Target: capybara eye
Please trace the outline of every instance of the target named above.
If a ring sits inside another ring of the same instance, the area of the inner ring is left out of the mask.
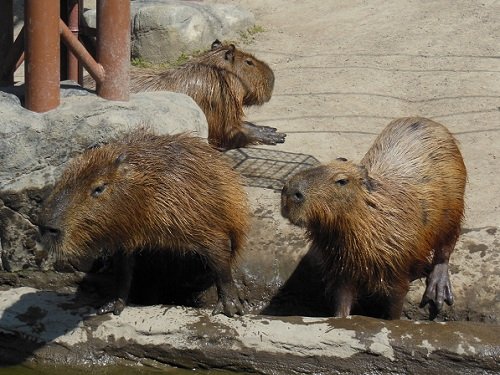
[[[340,186],[343,186],[347,184],[348,184],[349,180],[347,179],[340,179],[338,180],[337,180],[334,182]]]
[[[248,59],[245,61],[247,65],[253,66],[254,64],[253,60],[249,59]]]
[[[97,197],[103,193],[105,191],[106,187],[107,184],[101,184],[93,189],[91,194],[93,197]]]

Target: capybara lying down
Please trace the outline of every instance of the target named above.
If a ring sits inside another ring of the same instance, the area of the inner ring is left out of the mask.
[[[277,132],[275,128],[264,126],[259,126],[244,120],[244,106],[261,105],[270,100],[274,86],[274,73],[268,65],[254,56],[237,48],[232,44],[223,44],[216,39],[212,45],[210,50],[176,68],[159,70],[159,69],[132,68],[130,75],[130,92],[153,91],[163,90],[183,93],[191,96],[203,111],[207,119],[208,125],[208,138],[210,143],[220,149],[229,149],[242,147],[255,144],[266,144],[273,145],[284,142],[286,134]],[[88,75],[84,82],[86,87],[92,87],[92,80]]]
[[[102,247],[114,253],[118,272],[116,298],[99,309],[98,313],[112,312],[118,315],[125,307],[131,284],[135,253],[143,251],[193,252],[201,256],[214,276],[218,294],[218,301],[213,313],[223,313],[229,316],[243,313],[243,307],[232,277],[232,266],[245,241],[249,224],[249,214],[246,195],[238,175],[231,168],[220,153],[202,140],[186,134],[170,135],[156,135],[144,130],[136,130],[122,139],[87,150],[70,162],[45,203],[40,222],[43,241],[60,256],[69,257],[92,254]]]
[[[466,180],[466,169],[456,141],[444,126],[424,118],[403,118],[391,122],[378,137],[358,165],[341,158],[330,163],[299,172],[284,185],[282,192],[282,214],[294,224],[304,227],[313,246],[321,256],[326,294],[334,315],[340,317],[348,316],[358,306],[369,306],[364,314],[390,319],[399,319],[410,281],[427,275],[427,287],[420,306],[430,305],[432,319],[445,302],[451,306],[453,298],[448,271],[448,262],[460,232],[464,209],[464,192]]]

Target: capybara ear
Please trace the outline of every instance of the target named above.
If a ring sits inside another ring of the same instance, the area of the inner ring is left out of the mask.
[[[115,165],[118,167],[123,164],[126,160],[127,158],[127,154],[125,153],[121,153],[115,160]]]
[[[362,184],[366,187],[369,192],[373,191],[375,188],[375,183],[373,179],[369,176],[367,168],[365,166],[359,165],[358,168],[361,176],[361,180]]]
[[[211,50],[214,50],[222,46],[222,43],[217,39],[212,43],[211,48]]]
[[[225,54],[225,59],[232,62],[234,61],[235,44],[231,44]]]

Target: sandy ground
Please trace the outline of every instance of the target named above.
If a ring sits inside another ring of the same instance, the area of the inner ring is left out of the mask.
[[[280,150],[311,154],[324,163],[340,155],[358,162],[377,135],[390,120],[398,117],[420,115],[445,124],[459,140],[468,171],[467,206],[465,228],[500,227],[500,142],[497,138],[500,130],[500,1],[422,1],[418,0],[384,1],[341,0],[320,2],[313,0],[230,0],[216,2],[236,3],[254,12],[258,23],[266,31],[255,35],[255,41],[244,47],[270,64],[276,75],[275,92],[270,102],[259,108],[250,108],[246,117],[259,124],[273,126],[288,134],[285,144],[276,147]]]

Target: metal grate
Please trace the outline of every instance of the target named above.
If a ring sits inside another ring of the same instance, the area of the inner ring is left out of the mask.
[[[281,190],[285,181],[290,177],[301,170],[317,165],[319,161],[310,155],[257,148],[242,148],[225,151],[225,155],[229,157],[233,164],[233,168],[240,173],[244,177],[246,186],[260,187],[277,190]]]

